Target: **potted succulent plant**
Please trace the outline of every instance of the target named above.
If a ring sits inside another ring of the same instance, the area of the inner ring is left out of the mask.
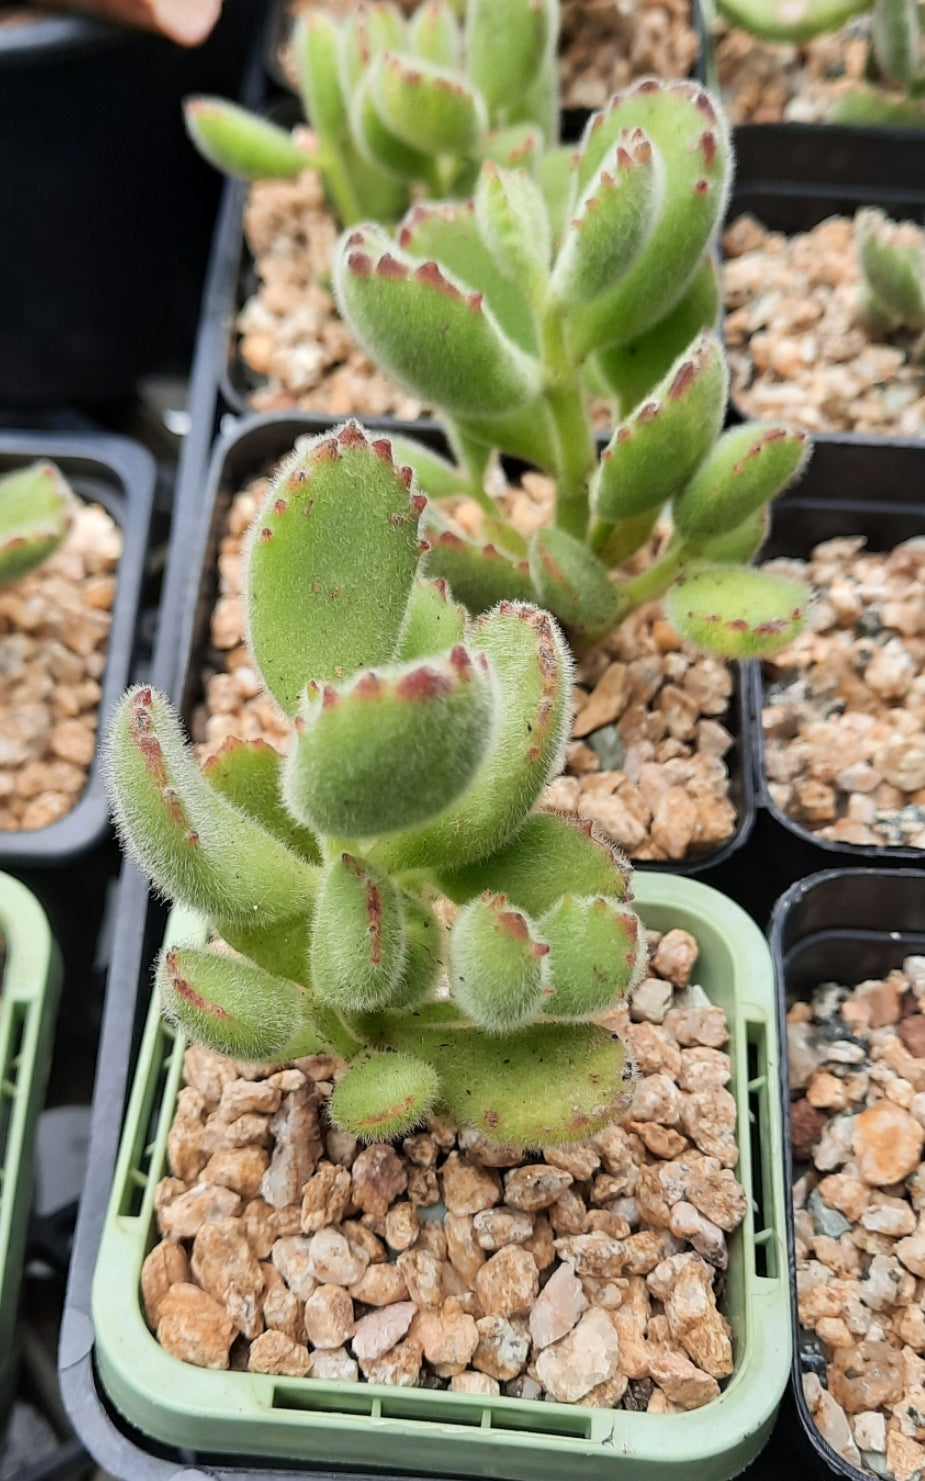
[[[508,602],[473,620],[421,566],[422,495],[386,445],[351,425],[300,447],[268,493],[248,546],[249,630],[253,659],[294,724],[286,760],[262,743],[232,742],[200,772],[165,699],[144,685],[126,695],[110,730],[109,769],[116,816],[124,839],[170,896],[196,905],[176,915],[157,972],[171,1014],[213,1047],[316,1066],[346,1062],[328,1106],[332,1126],[380,1139],[368,1154],[383,1169],[394,1155],[380,1138],[411,1131],[431,1107],[480,1140],[553,1145],[610,1125],[628,1099],[623,1045],[604,1009],[644,970],[644,928],[626,897],[625,867],[592,835],[534,807],[567,728],[569,660],[551,617],[524,603]],[[184,1053],[175,1041],[163,1104],[151,1079],[172,1037],[155,1006],[120,1158],[94,1299],[98,1364],[108,1396],[144,1435],[201,1449],[305,1458],[320,1441],[341,1464],[364,1462],[375,1431],[379,1462],[408,1465],[407,1444],[434,1471],[482,1466],[472,1436],[490,1433],[508,1474],[528,1474],[535,1453],[534,1422],[558,1458],[607,1456],[615,1420],[508,1397],[497,1399],[483,1370],[475,1391],[408,1395],[381,1386],[372,1349],[366,1386],[325,1375],[326,1338],[318,1336],[315,1378],[297,1377],[289,1359],[270,1376],[263,1350],[294,1345],[279,1328],[252,1350],[249,1375],[193,1370],[157,1346],[136,1303],[140,1276],[162,1341],[169,1347],[173,1304],[210,1298],[202,1285],[170,1293],[159,1281],[183,1253],[175,1243],[144,1260]],[[758,1117],[762,1146],[731,1142],[729,1120],[713,1144],[753,1192],[732,1216],[726,1289],[736,1355],[703,1357],[730,1381],[677,1429],[678,1459],[719,1475],[746,1461],[767,1436],[787,1347],[779,1309],[784,1277],[776,1228],[776,1108],[767,1092],[774,1059],[761,937],[733,906],[705,888],[668,880],[642,884],[643,920],[663,932],[680,920],[699,936],[706,986],[725,1010],[732,1032],[729,1111]],[[621,1414],[622,1443],[637,1460],[668,1442],[656,1416]],[[162,1132],[141,1173],[136,1167],[140,1123],[154,1108]],[[343,1245],[325,1196],[309,1222]],[[412,1282],[430,1235],[388,1277]],[[278,1395],[255,1428],[250,1400],[269,1384]],[[613,1238],[615,1214],[602,1211],[591,1245]],[[430,1343],[421,1311],[404,1354]],[[187,1182],[172,1178],[157,1193],[162,1211]],[[449,997],[432,991],[446,949]],[[508,1249],[499,1264],[533,1265],[533,1255]],[[612,1328],[599,1311],[587,1318],[602,1341]],[[706,1321],[721,1348],[729,1337],[717,1314]],[[455,1420],[462,1446],[441,1454]],[[544,1170],[528,1162],[508,1189]],[[565,1184],[572,1175],[547,1163],[544,1175]],[[209,947],[208,917],[226,944]],[[69,1373],[75,1354],[66,1339],[61,1360]],[[452,1153],[444,1179],[468,1156]],[[411,1315],[396,1304],[385,1324]]]

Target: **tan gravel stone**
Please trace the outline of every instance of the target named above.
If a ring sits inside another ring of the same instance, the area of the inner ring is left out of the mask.
[[[150,1327],[157,1327],[162,1304],[172,1285],[189,1283],[189,1262],[184,1247],[165,1239],[155,1246],[146,1257],[143,1263],[141,1275],[141,1288],[146,1317]]]
[[[528,1314],[539,1291],[538,1271],[533,1255],[517,1246],[506,1246],[490,1257],[479,1270],[476,1277],[475,1289],[485,1314],[508,1317]]]
[[[262,1329],[261,1301],[264,1285],[262,1270],[249,1245],[240,1220],[229,1218],[203,1224],[194,1239],[191,1263],[191,1273],[200,1286],[223,1304],[237,1327],[244,1335],[254,1339]]]
[[[267,1330],[251,1343],[248,1355],[248,1369],[252,1372],[278,1376],[305,1377],[312,1372],[313,1362],[307,1348],[279,1330]]]
[[[501,1183],[497,1173],[456,1152],[451,1152],[444,1163],[441,1174],[444,1200],[448,1209],[455,1214],[474,1214],[501,1202]]]
[[[558,1266],[537,1297],[529,1316],[530,1331],[535,1347],[541,1349],[560,1340],[572,1329],[588,1305],[582,1285],[571,1265],[565,1262]]]
[[[311,1347],[334,1349],[342,1347],[354,1334],[354,1319],[353,1302],[346,1290],[336,1285],[320,1285],[305,1302],[304,1311],[305,1332]]]
[[[198,1286],[187,1283],[180,1283],[172,1286],[161,1301],[156,1335],[161,1346],[173,1356],[200,1367],[211,1369],[228,1369],[231,1344],[237,1334],[237,1328],[222,1304]]]
[[[545,1388],[559,1402],[574,1403],[595,1387],[610,1380],[616,1372],[619,1358],[619,1341],[613,1323],[605,1312],[593,1309],[585,1313],[571,1332],[559,1342],[545,1348],[536,1360],[537,1373]]]
[[[354,1353],[362,1366],[378,1359],[393,1349],[407,1333],[416,1314],[417,1309],[413,1300],[389,1305],[360,1318],[356,1323],[351,1345]]]
[[[925,1143],[925,1129],[906,1111],[887,1100],[882,1100],[862,1111],[853,1121],[853,1148],[859,1164],[860,1175],[867,1183],[880,1186],[896,1183],[915,1170],[919,1163]]]
[[[374,1144],[363,1149],[356,1158],[352,1167],[352,1197],[357,1206],[365,1212],[377,1215],[384,1216],[392,1204],[407,1187],[407,1175],[393,1147],[388,1144]]]

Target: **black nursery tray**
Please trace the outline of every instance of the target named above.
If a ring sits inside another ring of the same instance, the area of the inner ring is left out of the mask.
[[[808,1000],[819,984],[832,981],[848,986],[885,975],[900,965],[907,955],[925,953],[925,873],[907,869],[886,874],[873,869],[847,868],[816,873],[796,883],[776,902],[769,933],[778,978],[781,1045],[786,1046],[786,1012],[795,1002]],[[787,1054],[782,1048],[781,1065],[784,1126],[788,1253],[791,1270],[792,1319],[795,1336],[791,1387],[797,1419],[815,1458],[814,1471],[824,1476],[836,1475],[850,1481],[870,1481],[870,1474],[860,1470],[840,1456],[816,1428],[803,1393],[802,1375],[810,1369],[805,1346],[800,1342],[795,1279],[796,1262],[792,1192],[794,1169],[791,1151]]]
[[[80,498],[101,504],[122,528],[123,550],[117,567],[117,584],[98,714],[101,731],[111,706],[129,681],[153,506],[155,467],[153,458],[144,448],[126,439],[114,436],[0,432],[0,475],[35,459],[48,458],[56,462]],[[14,832],[0,831],[0,867],[64,865],[99,842],[108,830],[108,816],[99,749],[97,745],[84,791],[71,812],[43,828]]]

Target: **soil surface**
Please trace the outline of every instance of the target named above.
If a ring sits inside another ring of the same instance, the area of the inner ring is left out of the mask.
[[[917,336],[902,330],[889,333],[874,325],[864,311],[862,283],[851,218],[829,217],[811,231],[790,237],[768,230],[751,216],[741,216],[731,223],[723,235],[724,263],[725,331],[735,404],[750,418],[779,420],[811,430],[916,437],[925,436],[925,368],[911,358]],[[911,225],[907,230],[925,246],[925,233]]]
[[[606,1022],[627,1041],[638,1067],[624,1121],[583,1143],[528,1155],[430,1120],[418,1134],[365,1147],[329,1125],[325,1104],[343,1067],[318,1055],[288,1068],[237,1065],[197,1046],[186,1051],[185,1078],[168,1144],[170,1174],[159,1183],[156,1199],[161,1240],[144,1261],[142,1289],[149,1323],[171,1354],[201,1366],[318,1378],[368,1381],[667,1414],[699,1408],[717,1398],[734,1365],[731,1328],[722,1313],[728,1236],[747,1212],[748,1196],[736,1178],[736,1101],[726,1087],[731,1075],[725,1018],[696,983],[697,942],[686,931],[650,935],[650,975]]]
[[[840,29],[801,45],[765,42],[740,29],[718,21],[715,30],[715,57],[723,103],[731,124],[823,121],[833,103],[864,81],[869,48],[869,16],[859,16]]]
[[[865,981],[850,989],[828,981],[787,1013],[793,1153],[798,1175],[794,1188],[796,1263],[804,1394],[819,1430],[842,1459],[875,1475],[910,1481],[925,1470],[925,1174],[925,956],[911,956],[885,978]]]
[[[681,641],[654,602],[636,611],[609,639],[582,659],[575,674],[573,738],[567,749],[566,772],[548,785],[542,804],[591,820],[636,860],[679,860],[716,849],[734,833],[736,820],[726,759],[734,740],[725,724],[733,687],[732,669],[720,659],[698,653]],[[218,750],[227,738],[262,739],[285,751],[291,725],[262,690],[245,649],[242,595],[242,542],[266,492],[269,480],[260,479],[235,497],[219,552],[219,593],[211,624],[212,651],[203,677],[205,699],[193,715],[193,735],[203,759]],[[548,519],[552,485],[539,475],[525,475],[522,486],[499,501],[524,535]],[[474,534],[481,514],[477,505],[456,506],[455,519]]]
[[[104,508],[80,503],[65,542],[42,566],[0,589],[0,830],[12,831],[41,828],[70,812],[83,793],[96,746],[98,712],[116,582],[116,568],[122,548],[122,532]]]
[[[762,714],[769,790],[778,807],[820,838],[852,844],[878,844],[925,848],[925,535],[901,544],[888,555],[866,550],[863,537],[831,539],[815,547],[809,561],[771,561],[765,568],[809,580],[816,594],[807,631],[765,664],[765,694]]]

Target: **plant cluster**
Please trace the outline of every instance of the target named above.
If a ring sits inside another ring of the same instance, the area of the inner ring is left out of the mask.
[[[0,478],[0,585],[16,580],[44,562],[62,543],[71,525],[74,497],[60,470],[50,462],[39,462]]]
[[[393,235],[371,222],[344,232],[335,259],[334,286],[343,317],[370,357],[398,383],[440,409],[458,459],[456,468],[408,442],[400,449],[434,499],[468,493],[484,510],[483,539],[468,538],[434,510],[429,520],[428,572],[444,577],[471,612],[483,611],[502,598],[540,602],[587,643],[606,634],[644,600],[667,592],[670,620],[698,644],[728,656],[758,655],[788,642],[803,621],[806,590],[748,568],[765,532],[767,503],[799,472],[807,453],[807,436],[780,426],[745,424],[722,434],[728,383],[724,353],[709,326],[718,307],[711,246],[728,198],[731,167],[726,125],[705,91],[695,83],[645,80],[618,94],[590,120],[554,201],[528,161],[517,169],[483,163],[471,202],[414,205]],[[485,490],[485,474],[495,450],[517,456],[552,475],[556,488],[555,524],[523,540]],[[658,563],[629,582],[614,581],[610,570],[646,544],[665,505],[670,505],[674,533]],[[591,417],[591,391],[607,394],[618,413],[617,425],[599,460]]]
[[[184,107],[188,129],[199,150],[223,171],[248,179],[293,178],[311,165],[318,170],[341,224],[349,225],[368,217],[393,223],[406,208],[414,190],[438,197],[469,194],[480,163],[487,157],[507,162],[556,139],[558,98],[555,65],[559,0],[467,0],[462,26],[449,0],[428,0],[407,20],[394,4],[374,0],[338,20],[319,8],[298,20],[293,38],[300,98],[314,135],[310,141],[221,99],[195,96]]]
[[[157,978],[167,1012],[191,1036],[237,1059],[276,1061],[333,1051],[349,1062],[330,1103],[335,1123],[361,1137],[388,1137],[410,1129],[431,1109],[497,1140],[532,1146],[576,1140],[619,1118],[626,1098],[625,1051],[615,1034],[593,1021],[641,977],[646,963],[646,933],[630,906],[625,865],[589,830],[535,809],[540,793],[559,768],[569,724],[572,668],[564,640],[549,615],[524,602],[504,602],[475,620],[455,603],[445,583],[424,576],[426,500],[389,448],[353,423],[301,445],[276,477],[251,531],[246,559],[247,631],[255,670],[294,725],[286,759],[264,743],[232,741],[200,770],[165,697],[143,685],[123,697],[109,730],[107,768],[114,814],[125,846],[161,891],[206,916],[228,951],[169,947],[159,958]]]
[[[872,320],[886,330],[904,329],[925,331],[925,257],[921,228],[911,223],[893,222],[880,209],[864,208],[856,213],[854,229],[865,294],[865,309]],[[918,361],[925,359],[925,333],[920,334],[911,356]]]
[[[869,70],[879,85],[857,88],[838,100],[830,114],[833,121],[861,124],[921,125],[925,119],[925,65],[920,7],[912,0],[820,0],[804,0],[795,6],[776,0],[717,0],[718,10],[732,23],[767,41],[802,43],[840,27],[856,16],[870,13],[871,47]]]

